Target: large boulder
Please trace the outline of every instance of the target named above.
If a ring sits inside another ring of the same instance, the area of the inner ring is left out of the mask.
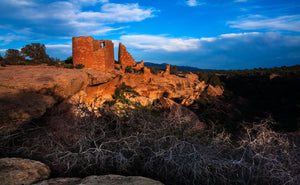
[[[83,179],[79,185],[163,185],[163,184],[159,182],[148,178],[137,176],[129,176],[111,175],[105,175],[103,176],[90,176]]]
[[[130,176],[110,175],[103,175],[101,176],[89,176],[85,178],[81,179],[77,178],[56,178],[42,181],[33,185],[163,185],[163,184],[157,181],[148,178],[137,176]]]
[[[80,184],[80,183],[82,179],[78,178],[54,178],[46,180],[45,180],[41,182],[34,184],[35,185],[76,185]]]
[[[40,162],[27,159],[15,158],[1,158],[0,161],[0,184],[3,185],[26,185],[34,183],[48,178],[50,174],[50,170],[49,167],[44,164]]]
[[[82,88],[86,86],[88,81],[88,76],[85,70],[66,69],[62,68],[53,67],[40,65],[41,66],[10,66],[0,69],[0,86],[11,89],[17,89],[23,92],[27,92],[40,94],[52,96],[57,100],[61,100],[65,98],[73,95],[77,92]]]
[[[96,83],[103,83],[112,79],[115,75],[109,75],[105,76],[100,72],[96,72],[91,70],[66,69],[41,65],[39,66],[9,66],[1,68],[0,73],[0,135],[8,134],[16,129],[23,124],[32,120],[39,118],[45,114],[47,110],[52,108],[56,104],[72,96],[81,90],[85,90],[89,83],[93,85]]]
[[[11,132],[17,129],[19,125],[40,117],[50,108],[56,103],[56,100],[51,96],[33,93],[27,93],[22,91],[18,89],[13,89],[2,87],[0,87],[0,134],[6,134]]]
[[[117,73],[107,73],[101,72],[97,70],[91,69],[87,70],[86,69],[86,73],[88,74],[88,85],[89,85],[93,86],[102,84],[110,81],[117,76]]]
[[[213,96],[219,96],[223,94],[224,90],[224,89],[219,86],[218,85],[214,87],[215,86],[209,85],[208,84],[206,91],[208,95]]]
[[[173,120],[174,122],[182,124],[188,124],[195,129],[199,130],[203,130],[206,127],[204,123],[200,121],[197,115],[192,111],[186,107],[171,100],[167,98],[162,97],[161,99],[160,97],[160,101],[162,108],[169,109],[170,111],[168,115],[168,119],[171,121]]]

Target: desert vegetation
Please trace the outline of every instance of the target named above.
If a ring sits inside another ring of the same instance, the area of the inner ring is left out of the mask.
[[[71,69],[75,68],[77,69],[81,69],[85,66],[82,64],[78,64],[75,66],[73,66],[73,61],[72,56],[67,58],[66,60],[61,61],[60,59],[51,57],[46,53],[46,47],[44,44],[36,43],[31,43],[21,48],[20,50],[16,49],[7,49],[4,57],[3,58],[0,54],[0,66],[4,67],[7,65],[36,65],[45,64],[49,66],[53,66],[66,68]]]
[[[216,99],[204,94],[198,104],[204,111],[197,116],[206,124],[206,129],[198,129],[194,122],[187,118],[182,109],[174,108],[163,110],[156,103],[151,108],[137,105],[127,110],[125,116],[118,116],[111,108],[109,103],[96,111],[103,116],[97,116],[94,111],[90,111],[86,105],[75,99],[73,103],[85,116],[79,116],[75,117],[58,108],[48,113],[41,119],[33,121],[29,124],[23,126],[13,133],[1,136],[0,156],[20,156],[40,160],[49,165],[54,172],[53,176],[75,176],[82,177],[95,174],[104,174],[141,175],[159,180],[166,184],[300,184],[300,159],[299,140],[297,132],[286,132],[274,129],[279,123],[270,115],[253,122],[234,120],[229,124],[226,119],[222,119],[227,113],[218,112],[222,109],[216,106]],[[126,93],[136,94],[129,85],[123,84],[115,92],[115,101],[133,105],[126,97]]]

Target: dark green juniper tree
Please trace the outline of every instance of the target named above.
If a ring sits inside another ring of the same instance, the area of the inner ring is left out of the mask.
[[[29,57],[33,60],[32,61],[39,63],[48,63],[50,60],[50,58],[48,54],[46,54],[46,48],[44,44],[36,43],[32,43],[29,45],[24,46],[21,50],[21,52],[25,57]]]

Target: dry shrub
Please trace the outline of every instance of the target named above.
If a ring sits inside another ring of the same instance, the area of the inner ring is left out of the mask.
[[[85,117],[78,117],[73,120],[73,129],[67,130],[79,136],[76,140],[64,140],[51,132],[46,125],[38,127],[32,123],[8,136],[2,136],[0,146],[0,156],[21,156],[41,160],[50,166],[54,176],[85,176],[95,174],[106,174],[113,173],[127,175],[138,175],[150,177],[161,181],[167,184],[299,184],[300,165],[299,156],[299,145],[288,139],[288,135],[272,131],[269,125],[275,121],[271,119],[263,120],[259,123],[243,123],[244,127],[241,130],[239,139],[234,139],[224,130],[216,129],[213,123],[205,130],[195,130],[195,125],[191,120],[185,119],[179,110],[176,115],[177,119],[170,119],[168,115],[170,115],[170,111],[162,111],[159,116],[153,115],[152,110],[141,108],[129,111],[127,116],[121,118],[106,108],[100,110],[102,117],[97,117],[90,113]]]

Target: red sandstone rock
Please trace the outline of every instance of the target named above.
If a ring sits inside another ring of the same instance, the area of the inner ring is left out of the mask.
[[[149,68],[145,67],[143,68],[144,72],[144,76],[149,77],[151,76],[151,72]]]
[[[195,81],[199,82],[199,78],[198,75],[191,72],[187,74],[186,73],[185,77],[193,81]]]
[[[0,69],[0,134],[5,134],[13,131],[23,124],[40,117],[49,109],[50,109],[57,103],[75,94],[81,90],[85,90],[87,85],[93,85],[106,82],[114,78],[114,75],[109,74],[105,74],[95,70],[75,69],[66,69],[40,65],[41,66],[8,66]]]
[[[201,130],[205,128],[205,124],[199,121],[198,116],[193,112],[187,108],[179,104],[168,98],[163,97],[159,99],[161,100],[160,101],[162,108],[169,109],[170,109],[170,111],[168,115],[168,118],[171,120],[176,120],[173,122],[182,123],[188,123],[186,122],[192,123],[194,128],[197,129]]]
[[[167,64],[166,67],[166,69],[164,73],[163,74],[164,77],[168,78],[170,75],[170,64]]]
[[[119,53],[118,60],[120,65],[125,66],[135,66],[136,64],[135,60],[133,58],[128,51],[127,51],[125,46],[121,43],[119,43]]]
[[[79,37],[73,37],[72,43],[73,55],[73,63],[74,65],[81,64],[85,65],[85,68],[90,69],[94,69],[98,70],[102,72],[108,72],[114,69],[114,46],[111,40],[95,40],[91,37],[86,37],[83,36]]]
[[[206,90],[208,95],[213,96],[218,96],[222,95],[224,90],[219,86],[213,87],[212,85],[208,85]]]
[[[144,69],[144,60],[141,61],[141,62],[134,67],[134,69],[141,70],[143,67]]]

